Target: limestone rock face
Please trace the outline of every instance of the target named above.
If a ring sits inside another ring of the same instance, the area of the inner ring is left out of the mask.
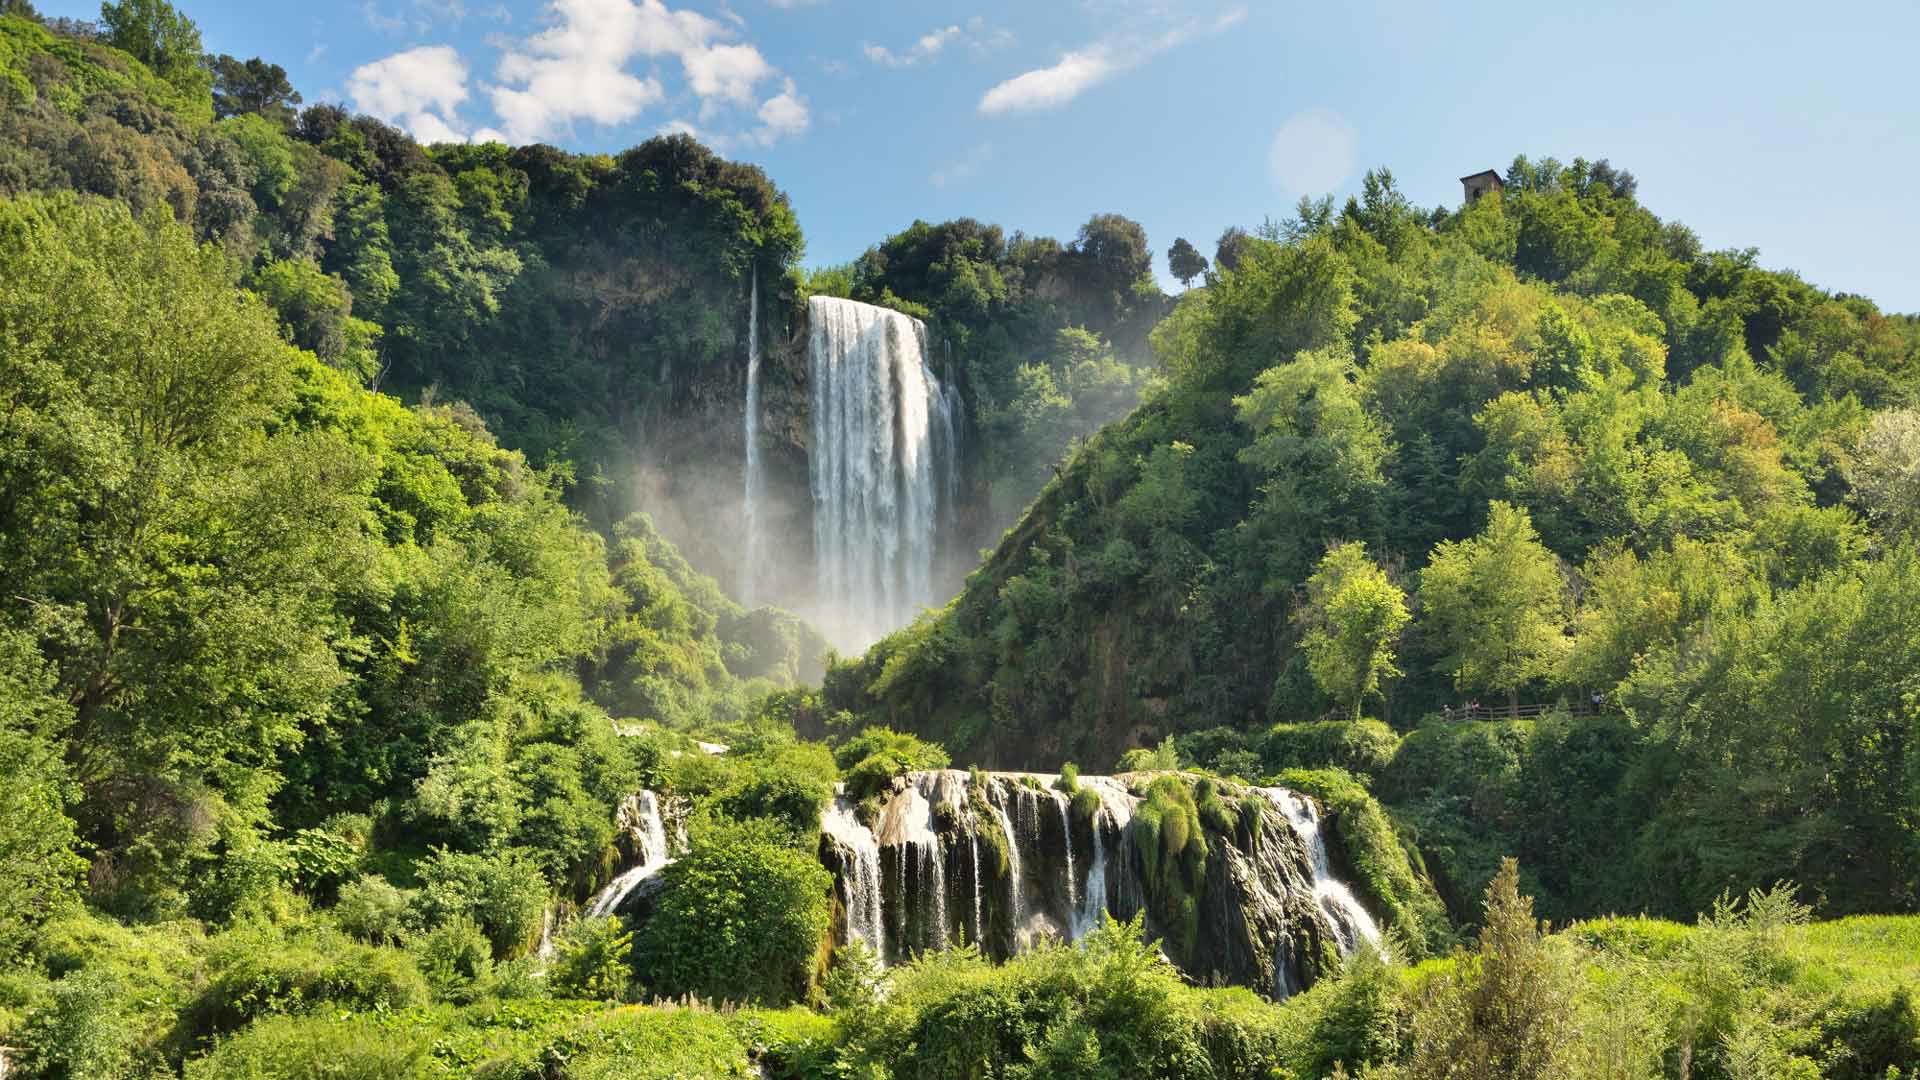
[[[1205,869],[1192,885],[1172,887],[1154,874],[1144,846],[1162,837],[1135,821],[1151,776],[1080,777],[1078,798],[1058,789],[1055,775],[969,772],[943,770],[908,774],[866,809],[841,796],[825,815],[820,857],[836,876],[836,937],[864,941],[888,965],[922,952],[971,941],[996,958],[1006,958],[1045,938],[1077,941],[1109,914],[1122,921],[1144,912],[1146,928],[1176,965],[1197,982],[1238,984],[1279,999],[1304,989],[1335,966],[1344,953],[1380,938],[1373,919],[1345,885],[1332,877],[1319,830],[1318,806],[1294,792],[1213,782],[1240,810],[1229,827],[1205,823]]]

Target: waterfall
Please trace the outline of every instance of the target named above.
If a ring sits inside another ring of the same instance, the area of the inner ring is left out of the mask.
[[[759,381],[760,355],[758,328],[757,264],[752,271],[747,341],[748,359],[744,419],[745,460],[744,495],[744,551],[741,570],[740,603],[750,609],[754,607],[759,556],[758,502],[763,482],[759,430]]]
[[[1069,908],[1077,910],[1078,904],[1076,897],[1076,878],[1070,810],[1070,800],[1063,797],[1056,797],[1054,801],[1059,809],[1064,838],[1066,879],[1066,894]]]
[[[937,836],[925,846],[926,860],[929,866],[934,903],[934,910],[930,931],[928,947],[935,950],[945,948],[949,942],[946,897],[946,883],[944,869],[944,848]]]
[[[822,813],[822,831],[846,853],[840,882],[842,904],[846,914],[849,936],[862,941],[872,949],[881,964],[887,961],[879,845],[871,830],[860,823],[844,799],[837,799]]]
[[[924,325],[896,311],[838,298],[817,296],[810,299],[809,371],[812,417],[810,467],[818,602],[829,609],[818,619],[828,636],[849,649],[859,649],[910,621],[919,607],[931,602],[939,487],[946,484],[953,420],[947,393],[927,363]]]
[[[1101,824],[1102,809],[1096,809],[1090,824],[1093,842],[1093,851],[1084,898],[1075,915],[1070,937],[1077,942],[1098,925],[1106,909],[1106,874],[1107,860]]]
[[[973,932],[975,945],[982,945],[984,938],[984,930],[982,896],[982,870],[977,822],[971,822],[968,830],[972,848],[973,904]]]
[[[1315,898],[1333,926],[1343,955],[1352,951],[1363,940],[1376,946],[1380,941],[1380,933],[1374,921],[1346,884],[1332,874],[1328,852],[1321,834],[1318,812],[1312,801],[1281,788],[1267,788],[1260,791],[1284,813],[1291,827],[1308,849],[1311,857]]]
[[[1157,884],[1143,879],[1134,817],[1144,795],[1123,778],[1081,777],[1081,787],[1096,796],[1089,821],[1091,854],[1074,837],[1073,801],[1050,786],[1056,777],[1001,773],[985,777],[981,803],[971,799],[968,772],[936,769],[898,777],[862,810],[843,790],[822,817],[822,859],[835,875],[839,911],[836,940],[861,940],[872,946],[884,966],[972,938],[985,955],[1004,959],[1046,939],[1080,942],[1110,913],[1121,920],[1143,914],[1149,939],[1181,934],[1182,947],[1169,954],[1195,982],[1233,982],[1279,998],[1298,992],[1326,974],[1336,951],[1344,955],[1381,935],[1351,890],[1333,875],[1317,803],[1280,788],[1254,789],[1224,781],[1229,797],[1251,800],[1261,819],[1259,828],[1211,829],[1206,905],[1184,917]],[[994,828],[1003,840],[1007,859],[1004,892],[983,864]],[[958,875],[971,854],[972,922]],[[987,904],[995,906],[996,929],[987,928]],[[1050,832],[1056,819],[1063,832],[1059,848]]]
[[[996,802],[990,801],[990,805],[1001,826],[1007,847],[1008,857],[1009,899],[1010,921],[1013,928],[1013,936],[1016,943],[1023,916],[1021,888],[1021,868],[1018,840],[1011,821],[1003,808]]]
[[[615,878],[590,901],[587,910],[588,917],[602,917],[614,914],[625,900],[643,883],[657,875],[672,859],[658,796],[654,792],[643,790],[627,800],[621,807],[620,822],[637,849],[638,863]]]

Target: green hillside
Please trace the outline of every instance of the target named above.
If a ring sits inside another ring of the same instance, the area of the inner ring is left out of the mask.
[[[950,605],[828,673],[823,705],[939,739],[962,761],[1015,766],[1068,758],[1099,766],[1173,736],[1192,762],[1253,775],[1332,763],[1370,773],[1469,901],[1503,853],[1522,853],[1557,916],[1646,908],[1678,915],[1704,908],[1720,890],[1791,879],[1841,911],[1908,907],[1920,878],[1912,824],[1919,775],[1912,666],[1883,660],[1920,655],[1920,584],[1913,545],[1920,324],[1757,266],[1752,252],[1704,252],[1691,233],[1638,205],[1632,178],[1602,164],[1517,161],[1504,190],[1456,211],[1416,211],[1379,172],[1347,207],[1307,203],[1186,297],[1152,336],[1168,385],[1078,450]],[[1392,725],[1362,762],[1292,726],[1365,712]],[[1474,703],[1524,718],[1448,727]]]

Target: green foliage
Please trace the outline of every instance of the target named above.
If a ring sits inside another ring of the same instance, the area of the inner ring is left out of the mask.
[[[1314,679],[1329,696],[1350,707],[1357,725],[1364,699],[1378,690],[1380,680],[1402,674],[1394,664],[1394,650],[1399,636],[1409,619],[1402,592],[1366,556],[1363,544],[1349,543],[1331,549],[1307,582],[1308,600],[1298,617],[1306,627],[1302,641]]]
[[[75,829],[66,809],[75,792],[58,747],[72,710],[53,693],[56,675],[43,664],[27,635],[0,627],[0,773],[9,778],[0,792],[0,862],[8,869],[0,878],[0,957],[12,958],[20,954],[47,919],[75,902],[82,862],[75,853]]]
[[[792,832],[801,847],[811,850],[817,841],[822,809],[832,800],[837,774],[833,755],[822,745],[806,743],[782,745],[746,759],[732,788],[720,796],[715,805],[721,812],[734,819],[771,818]]]
[[[1232,817],[1224,815],[1210,781],[1201,781],[1207,789],[1197,795],[1183,776],[1158,776],[1147,784],[1133,816],[1134,841],[1141,858],[1146,899],[1158,925],[1169,928],[1169,944],[1182,958],[1191,956],[1197,939],[1200,897],[1204,890],[1210,846],[1203,826],[1221,821],[1231,829]],[[1203,804],[1211,810],[1212,822],[1203,816]]]
[[[834,752],[835,760],[845,774],[848,793],[856,799],[886,789],[894,778],[907,772],[945,768],[950,762],[947,752],[939,745],[909,734],[882,727],[864,729],[841,744]]]
[[[1332,766],[1362,776],[1377,776],[1393,761],[1402,739],[1391,728],[1377,720],[1358,719],[1351,721],[1321,721],[1297,724],[1277,724],[1268,729],[1259,745],[1265,773],[1290,769],[1316,769]]]
[[[462,913],[451,916],[408,940],[409,951],[416,957],[419,968],[438,995],[455,1000],[469,999],[493,972],[493,949],[484,928],[469,915]]]
[[[221,1042],[209,1056],[189,1063],[185,1075],[193,1080],[252,1080],[263,1076],[280,1080],[412,1080],[437,1075],[430,1070],[430,1047],[425,1033],[397,1032],[368,1018],[276,1018],[261,1021],[234,1037]]]
[[[581,918],[573,922],[557,944],[556,958],[548,973],[549,984],[556,994],[606,1000],[618,1000],[624,997],[633,976],[631,962],[634,936],[617,919],[610,918]]]
[[[414,899],[414,908],[424,925],[435,926],[455,918],[472,918],[484,931],[494,959],[505,958],[533,946],[541,926],[548,893],[546,884],[534,862],[522,850],[510,849],[490,856],[438,850],[416,866],[423,886]]]
[[[1485,533],[1471,540],[1438,545],[1420,579],[1420,605],[1447,657],[1441,663],[1461,688],[1500,691],[1516,696],[1523,685],[1555,674],[1565,650],[1566,609],[1560,572],[1551,553],[1542,548],[1526,511],[1495,501]]]
[[[636,951],[637,968],[653,995],[673,997],[692,993],[704,999],[777,1004],[809,998],[819,955],[828,926],[831,877],[810,851],[795,850],[784,832],[764,823],[715,823],[694,837],[691,851],[663,871],[665,889],[657,911],[642,928]]]
[[[381,877],[367,875],[345,884],[339,890],[337,901],[331,911],[335,921],[343,932],[360,941],[371,944],[398,944],[406,934],[409,906],[409,895]]]
[[[197,1041],[238,1030],[261,1015],[305,1011],[322,1005],[342,1009],[401,1009],[425,1002],[429,986],[410,956],[397,950],[356,944],[323,929],[288,933],[255,923],[239,927],[210,941],[207,984],[182,1012],[181,1033]]]
[[[1142,772],[1175,770],[1181,767],[1181,757],[1171,735],[1154,748],[1135,747],[1122,754],[1116,764],[1116,772]]]

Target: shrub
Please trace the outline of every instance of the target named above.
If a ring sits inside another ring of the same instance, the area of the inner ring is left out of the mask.
[[[417,959],[420,969],[440,995],[455,999],[462,998],[490,975],[492,967],[492,949],[485,933],[478,923],[464,913],[452,917],[414,938],[409,944],[409,949]]]
[[[1129,749],[1120,756],[1115,767],[1116,772],[1138,772],[1174,770],[1180,768],[1180,756],[1172,736],[1168,736],[1158,747],[1152,749],[1142,748]]]
[[[190,1037],[201,1038],[235,1030],[264,1015],[302,1011],[322,1003],[357,1010],[405,1008],[427,1000],[427,984],[409,956],[397,950],[356,944],[331,931],[311,930],[287,936],[270,927],[247,925],[215,939],[210,957],[210,979],[181,1017],[181,1028]]]
[[[423,924],[433,926],[459,914],[472,917],[485,932],[495,958],[504,958],[533,944],[539,932],[548,898],[548,884],[533,859],[514,849],[491,856],[450,852],[441,848],[418,865],[423,887],[413,902]]]
[[[222,1041],[207,1057],[186,1063],[185,1080],[409,1080],[431,1076],[427,1033],[381,1025],[370,1019],[339,1019],[319,1017],[277,1017],[261,1020],[235,1036]]]
[[[848,792],[857,799],[884,789],[895,776],[914,771],[945,768],[951,762],[947,752],[937,744],[883,727],[866,728],[850,738],[834,751],[835,761],[845,773]]]
[[[557,995],[616,1001],[624,997],[632,978],[632,956],[633,936],[617,917],[583,918],[574,921],[561,936],[554,961],[548,973],[549,984]]]
[[[1281,723],[1270,727],[1259,745],[1266,771],[1278,772],[1286,769],[1336,767],[1367,776],[1379,776],[1392,761],[1401,740],[1387,725],[1371,718],[1347,721],[1323,721],[1295,724]]]
[[[406,932],[409,895],[381,877],[369,875],[357,879],[341,887],[338,900],[332,910],[336,924],[347,934],[368,944],[398,944]]]
[[[642,930],[638,951],[641,971],[653,994],[675,996],[691,993],[707,999],[768,1003],[804,1000],[809,996],[821,943],[828,926],[831,876],[811,853],[795,850],[781,831],[761,823],[715,823],[698,835],[692,851],[663,871],[666,886],[659,908]]]
[[[554,1075],[560,1080],[660,1080],[755,1075],[747,1050],[724,1017],[704,1010],[629,1007],[593,1016],[568,1034],[566,1041],[571,1055]]]
[[[761,757],[746,760],[735,785],[719,798],[718,807],[734,819],[765,817],[776,821],[810,848],[818,835],[821,809],[832,797],[836,773],[834,760],[825,748],[816,744],[794,744],[776,747]]]

